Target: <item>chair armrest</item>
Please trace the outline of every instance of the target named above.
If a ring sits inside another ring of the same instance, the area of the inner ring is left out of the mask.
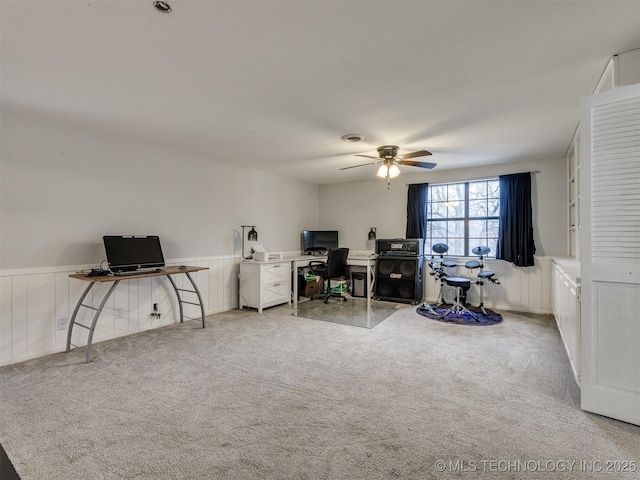
[[[312,273],[316,275],[321,275],[326,271],[327,267],[327,263],[322,261],[312,261],[310,262],[309,263],[309,268],[311,272]]]

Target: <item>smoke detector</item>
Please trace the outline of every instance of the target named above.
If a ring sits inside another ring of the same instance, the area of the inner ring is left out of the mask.
[[[172,9],[168,2],[162,1],[154,1],[153,4],[154,8],[159,12],[169,14],[172,10]]]

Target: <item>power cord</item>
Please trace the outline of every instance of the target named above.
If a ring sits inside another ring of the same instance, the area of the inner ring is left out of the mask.
[[[90,269],[81,270],[76,272],[76,273],[85,275],[89,277],[104,276],[110,275],[112,272],[108,269],[108,263],[105,269],[104,265],[107,260],[103,260],[100,264]]]

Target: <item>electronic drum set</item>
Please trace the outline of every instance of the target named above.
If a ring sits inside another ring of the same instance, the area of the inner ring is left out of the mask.
[[[425,302],[421,307],[436,317],[443,318],[452,313],[457,314],[467,313],[478,322],[477,315],[466,308],[466,297],[472,283],[470,278],[449,275],[449,270],[458,266],[457,262],[453,260],[444,260],[444,255],[449,249],[448,245],[441,243],[432,245],[432,251],[440,257],[433,256],[429,264],[431,269],[430,275],[434,276],[440,283],[440,289],[435,308]],[[485,282],[500,284],[493,271],[484,270],[484,257],[492,250],[486,246],[479,246],[472,249],[473,254],[479,256],[478,260],[467,261],[464,266],[471,271],[480,269],[474,283],[480,287],[480,302],[479,307],[484,315],[488,315],[484,307],[483,289]],[[445,286],[455,288],[455,297],[451,306],[440,315],[436,309],[445,304],[444,297]]]

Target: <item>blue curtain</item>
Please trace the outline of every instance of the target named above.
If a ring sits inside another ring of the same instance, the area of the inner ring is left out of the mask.
[[[428,192],[428,182],[421,184],[410,184],[408,189],[407,210],[407,216],[406,233],[405,238],[419,238],[424,239],[426,234],[426,223]]]
[[[500,203],[499,228],[496,257],[513,263],[517,266],[525,267],[534,265],[534,258],[535,248],[533,236],[531,193],[531,173],[526,173],[499,176],[500,192]]]

